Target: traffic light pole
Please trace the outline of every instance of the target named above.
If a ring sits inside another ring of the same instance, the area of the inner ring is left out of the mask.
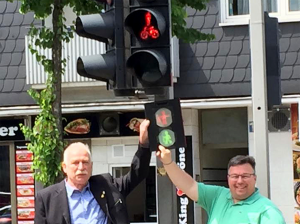
[[[253,136],[254,140],[253,151],[252,153],[256,160],[256,170],[260,177],[257,180],[257,185],[263,195],[270,198],[270,195],[269,162],[267,116],[267,96],[266,73],[265,34],[264,25],[263,2],[260,0],[249,0],[250,8],[250,39],[251,53],[252,93],[252,105],[254,129]]]

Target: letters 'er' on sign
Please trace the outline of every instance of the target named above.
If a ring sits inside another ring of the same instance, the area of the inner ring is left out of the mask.
[[[180,103],[179,99],[173,99],[175,100],[158,101],[151,103],[145,104],[145,110],[146,118],[150,120],[149,134],[150,133],[149,137],[150,147],[152,151],[157,151],[158,145],[162,145],[170,149],[172,149],[186,146],[184,131],[183,126],[181,110]]]

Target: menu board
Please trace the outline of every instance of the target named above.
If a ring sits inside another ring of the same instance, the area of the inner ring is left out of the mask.
[[[16,183],[17,205],[17,216],[18,224],[34,224],[34,218],[35,214],[34,205],[35,201],[34,200],[34,195],[35,191],[34,184],[34,172],[32,168],[33,162],[33,153],[28,150],[27,149],[26,143],[22,142],[23,143],[16,143],[15,148],[15,156]]]

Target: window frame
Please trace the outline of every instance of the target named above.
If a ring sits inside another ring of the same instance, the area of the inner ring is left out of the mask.
[[[220,21],[219,26],[230,26],[241,25],[245,25],[249,24],[250,15],[243,15],[229,16],[229,0],[223,0],[218,2],[220,2]],[[277,4],[278,12],[268,14],[272,17],[277,17],[279,23],[292,22],[299,22],[300,18],[300,10],[298,11],[288,11],[289,5],[289,0],[277,0]]]

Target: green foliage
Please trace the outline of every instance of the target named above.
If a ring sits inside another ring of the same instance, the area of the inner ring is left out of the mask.
[[[35,179],[42,182],[46,187],[54,183],[55,183],[57,177],[59,176],[61,169],[60,159],[63,148],[63,142],[59,140],[59,131],[56,124],[56,117],[52,113],[52,103],[55,97],[54,89],[51,86],[51,73],[47,73],[49,77],[46,84],[48,86],[43,90],[40,93],[32,89],[29,92],[30,96],[35,100],[40,107],[41,111],[37,116],[35,120],[34,127],[31,129],[30,127],[21,125],[21,129],[25,135],[26,139],[30,141],[28,145],[28,149],[34,153],[33,167],[36,171],[35,175]]]
[[[171,0],[172,22],[172,29],[173,35],[177,36],[180,39],[187,43],[194,43],[201,40],[207,40],[209,41],[215,38],[213,34],[208,34],[202,33],[198,30],[193,28],[187,28],[185,18],[187,18],[186,7],[188,6],[195,9],[200,11],[206,8],[206,3],[210,1],[208,0]]]

